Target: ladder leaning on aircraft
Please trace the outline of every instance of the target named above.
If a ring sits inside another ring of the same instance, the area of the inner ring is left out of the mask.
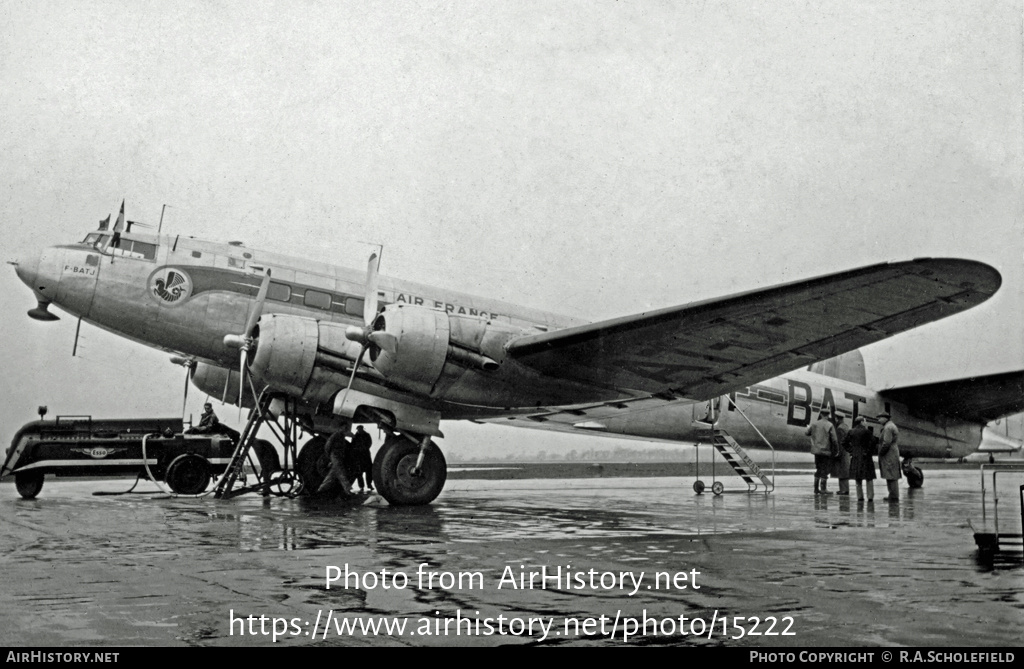
[[[853,418],[891,412],[901,431],[900,451],[907,457],[961,457],[979,448],[987,422],[1024,409],[1024,371],[876,391],[868,386],[859,347],[974,307],[994,294],[1002,281],[997,270],[979,262],[946,258],[888,262],[723,297],[593,323],[494,300],[378,275],[379,255],[372,255],[365,272],[223,243],[101,227],[79,243],[52,247],[12,263],[39,303],[28,314],[39,321],[55,320],[50,305],[124,337],[174,353],[193,384],[210,395],[252,408],[265,390],[284,402],[311,440],[289,457],[308,492],[326,436],[355,422],[375,423],[388,434],[374,461],[374,481],[391,504],[429,504],[445,485],[446,463],[438,444],[441,420],[466,420],[558,431],[690,443],[704,438],[696,415],[710,399],[729,397],[716,426],[721,442],[757,446],[763,438],[780,450],[807,451],[804,428],[821,408]],[[1005,440],[1012,449],[1021,446],[1017,438]]]

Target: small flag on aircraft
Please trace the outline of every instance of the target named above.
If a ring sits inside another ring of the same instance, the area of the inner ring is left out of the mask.
[[[118,217],[113,228],[113,232],[117,233],[124,229],[125,216],[124,211],[124,200],[123,200]]]
[[[106,231],[108,228],[111,216],[107,215],[109,216],[99,222],[99,231]]]

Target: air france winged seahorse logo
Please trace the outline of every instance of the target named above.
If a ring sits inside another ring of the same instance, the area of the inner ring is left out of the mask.
[[[188,275],[180,269],[170,268],[164,268],[151,276],[149,283],[149,289],[152,295],[163,302],[170,304],[179,304],[191,295],[193,286],[192,282]]]

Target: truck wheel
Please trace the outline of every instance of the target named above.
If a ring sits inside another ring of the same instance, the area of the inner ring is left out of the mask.
[[[36,471],[30,471],[15,474],[15,482],[18,493],[25,499],[34,499],[40,492],[43,486],[44,480],[44,473]]]
[[[168,466],[165,476],[165,481],[174,493],[184,495],[196,495],[205,491],[211,480],[211,470],[208,460],[196,454],[183,454],[174,459]]]

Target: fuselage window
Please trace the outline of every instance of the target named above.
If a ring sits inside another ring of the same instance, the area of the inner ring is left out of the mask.
[[[133,254],[139,255],[143,258],[149,260],[154,260],[156,257],[157,246],[154,244],[147,243],[136,240],[132,242],[132,250]]]
[[[364,308],[365,299],[357,298],[347,298],[345,301],[344,310],[345,314],[353,316],[362,316]]]
[[[191,256],[195,258],[199,258],[202,257],[202,253],[199,251],[191,251]]]
[[[310,289],[306,289],[303,304],[310,307],[326,310],[330,310],[332,299],[330,294]]]
[[[289,302],[291,298],[291,287],[286,284],[271,282],[268,288],[267,295],[267,299],[284,302]]]

